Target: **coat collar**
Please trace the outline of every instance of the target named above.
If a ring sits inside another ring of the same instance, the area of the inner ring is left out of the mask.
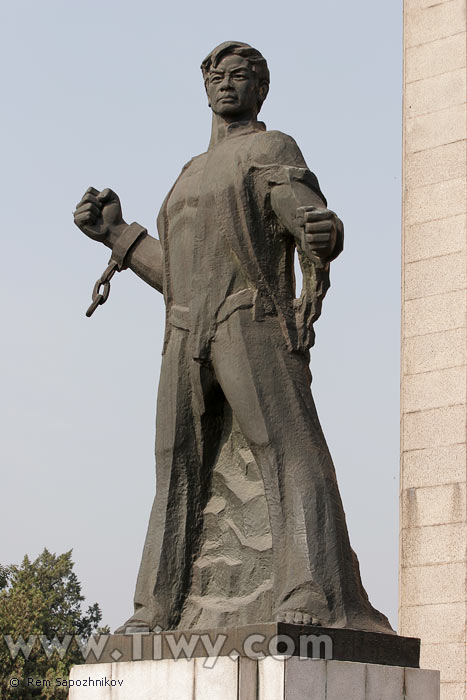
[[[232,137],[240,135],[244,135],[255,132],[262,131],[266,131],[266,126],[264,122],[252,120],[233,122],[227,125],[224,135],[220,138],[215,140],[212,138],[208,148],[211,149],[216,145],[222,143],[225,139],[229,139]]]

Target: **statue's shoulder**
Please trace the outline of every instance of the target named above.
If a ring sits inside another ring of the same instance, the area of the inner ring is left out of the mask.
[[[185,171],[190,168],[193,170],[195,170],[204,165],[204,162],[207,156],[207,151],[197,155],[193,157],[187,162],[184,165],[181,171],[182,174]]]
[[[256,132],[253,142],[250,155],[255,161],[263,163],[275,163],[285,165],[294,165],[300,167],[307,167],[303,156],[294,138],[289,135],[277,130]]]

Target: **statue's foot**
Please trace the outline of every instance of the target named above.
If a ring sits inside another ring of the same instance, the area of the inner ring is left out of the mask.
[[[318,619],[313,617],[311,614],[305,613],[301,611],[289,610],[285,610],[278,612],[275,616],[275,620],[278,622],[282,622],[292,624],[308,625],[317,626],[321,626],[321,625]]]
[[[160,633],[161,632],[168,627],[167,622],[167,616],[163,616],[159,609],[156,614],[153,609],[141,605],[136,610],[134,614],[122,625],[115,631],[115,634],[142,634],[150,632]]]
[[[114,634],[141,634],[146,633],[150,631],[150,626],[148,622],[143,620],[136,617],[132,617],[125,622],[125,623],[115,630]]]
[[[326,626],[329,617],[328,604],[327,600],[323,592],[312,582],[307,582],[296,586],[294,590],[284,592],[278,599],[278,603],[274,611],[275,615],[274,619],[278,622],[283,622],[291,624],[320,626]]]

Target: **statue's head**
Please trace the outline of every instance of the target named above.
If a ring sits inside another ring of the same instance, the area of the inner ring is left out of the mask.
[[[201,65],[206,90],[208,97],[209,105],[213,112],[222,116],[231,117],[258,114],[269,90],[269,71],[266,61],[260,52],[249,45],[241,42],[228,41],[221,44],[211,51]]]

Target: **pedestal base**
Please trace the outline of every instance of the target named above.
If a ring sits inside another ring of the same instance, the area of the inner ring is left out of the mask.
[[[439,700],[439,672],[393,666],[329,660],[269,657],[258,660],[242,657],[233,660],[226,656],[217,658],[169,659],[78,665],[71,670],[69,700],[172,700],[311,700]]]
[[[420,639],[404,637],[398,635],[369,632],[351,629],[317,627],[276,622],[224,628],[163,631],[159,634],[154,633],[94,636],[83,660],[87,663],[104,663],[151,660],[223,656],[240,656],[252,659],[278,655],[351,662],[418,668],[420,655]]]

